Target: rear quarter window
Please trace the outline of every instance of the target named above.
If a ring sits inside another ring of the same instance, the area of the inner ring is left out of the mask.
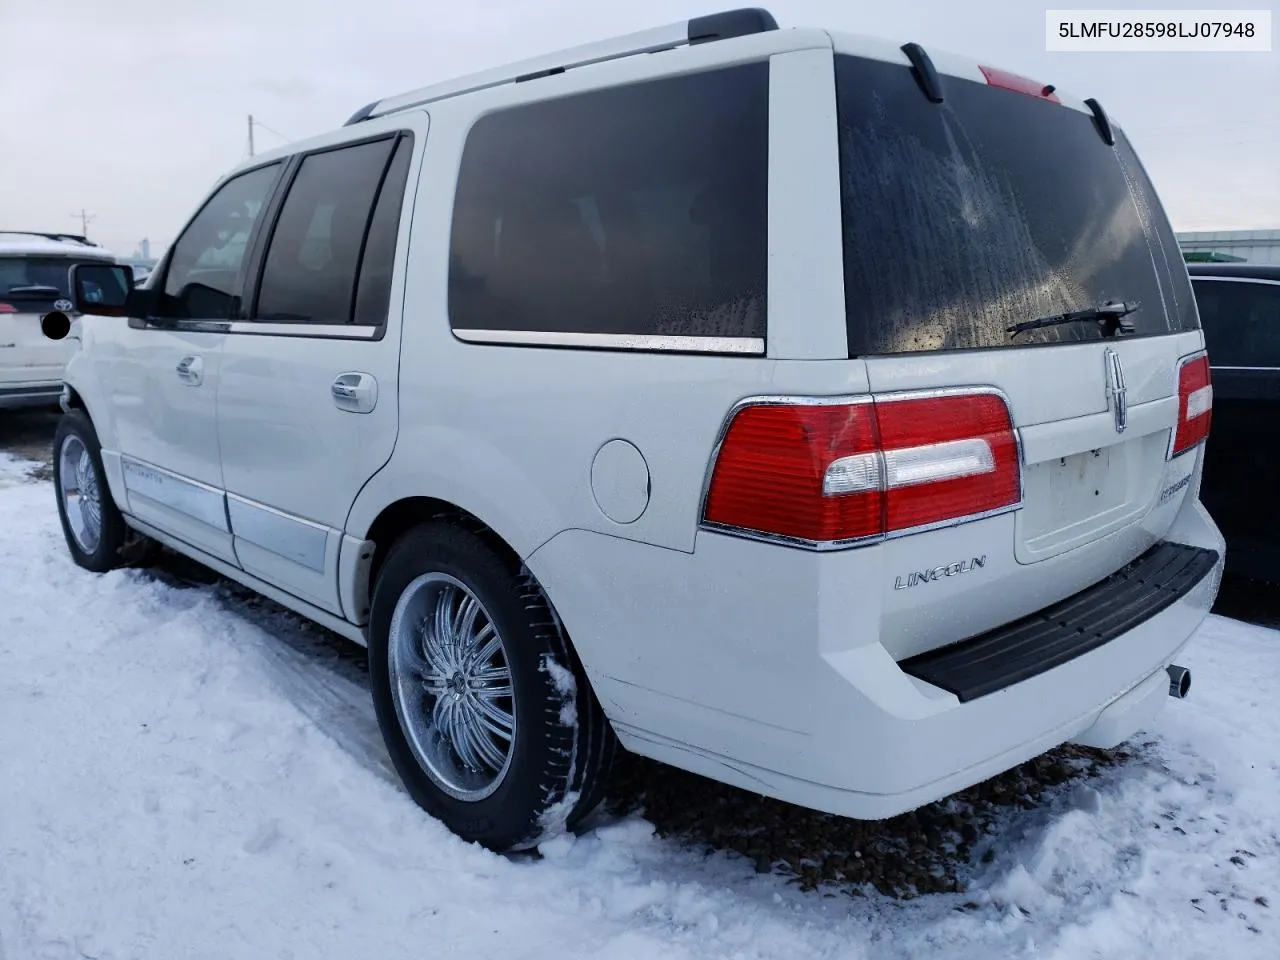
[[[1112,300],[1142,304],[1131,317],[1140,336],[1195,329],[1197,320],[1184,265],[1155,192],[1122,133],[1115,148],[1105,145],[1088,114],[1019,93],[949,76],[943,104],[927,101],[907,66],[837,55],[836,72],[847,322],[851,355],[1014,346],[1099,339],[1097,324],[1078,323],[1029,331],[1012,338],[1006,329],[1019,322],[1095,307]]]
[[[686,337],[757,340],[763,353],[767,260],[768,64],[760,63],[594,91],[507,109],[481,117],[470,131],[462,156],[454,208],[450,254],[449,311],[453,331],[465,339],[557,342],[641,347],[627,338]]]

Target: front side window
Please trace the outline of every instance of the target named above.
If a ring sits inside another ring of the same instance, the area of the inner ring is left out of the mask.
[[[347,324],[352,321],[360,263],[377,196],[397,139],[387,138],[305,156],[285,200],[267,251],[254,319],[265,322],[324,324]]]
[[[280,165],[276,163],[244,173],[227,182],[210,198],[175,244],[166,276],[158,312],[163,318],[230,319],[243,286],[241,273],[250,236],[279,173]]]
[[[1219,280],[1197,277],[1193,282],[1211,366],[1219,367],[1268,367],[1280,369],[1280,284],[1231,280]]]
[[[765,336],[768,183],[768,64],[758,63],[595,91],[503,110],[480,118],[469,133],[460,166],[450,248],[449,311],[452,328],[463,338],[471,331],[522,334],[760,338]]]

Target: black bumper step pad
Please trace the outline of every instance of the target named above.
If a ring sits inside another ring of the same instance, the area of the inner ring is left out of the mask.
[[[1115,573],[1079,593],[1031,615],[978,636],[901,661],[899,667],[911,675],[955,694],[964,703],[1036,676],[1106,644],[1166,609],[1196,586],[1220,560],[1217,551],[1163,541]]]

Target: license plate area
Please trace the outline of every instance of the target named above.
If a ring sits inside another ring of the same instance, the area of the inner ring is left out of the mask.
[[[1024,471],[1024,508],[1019,519],[1022,562],[1045,559],[1102,536],[1140,517],[1162,475],[1164,460],[1158,433],[1028,465]]]

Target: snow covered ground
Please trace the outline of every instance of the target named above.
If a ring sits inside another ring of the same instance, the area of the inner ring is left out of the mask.
[[[800,958],[1276,958],[1280,945],[1280,632],[1211,617],[1186,659],[1197,675],[1191,700],[1167,708],[1149,746],[1096,780],[1058,787],[1033,811],[1009,810],[991,836],[994,859],[966,866],[969,891],[903,901],[802,891],[739,857],[705,853],[656,836],[645,821],[631,817],[549,845],[542,858],[507,859],[464,844],[422,814],[398,787],[382,749],[361,676],[291,618],[217,587],[179,588],[140,570],[95,577],[72,566],[61,541],[50,483],[32,480],[25,465],[0,452],[0,960],[176,960],[483,957],[598,960]]]

